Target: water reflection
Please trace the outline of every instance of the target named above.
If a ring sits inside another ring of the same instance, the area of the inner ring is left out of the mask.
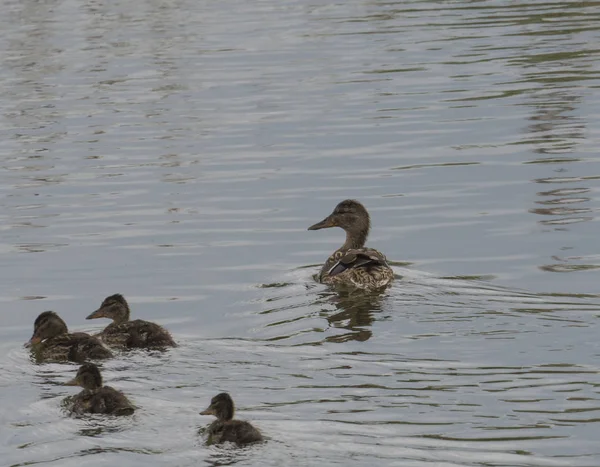
[[[564,173],[572,169],[571,164],[583,161],[579,158],[555,155],[574,151],[577,144],[584,139],[585,122],[572,114],[576,111],[576,104],[581,101],[581,97],[565,90],[548,93],[544,92],[534,94],[532,106],[536,109],[536,113],[530,118],[534,123],[527,128],[532,135],[527,142],[535,146],[534,151],[541,154],[550,156],[531,160],[528,164],[550,164],[554,171],[562,174],[557,177],[547,177],[542,180],[536,179],[536,183],[563,183],[565,179]],[[584,192],[589,188],[572,186],[558,192],[560,196],[555,196],[556,190],[538,192],[544,199],[535,202],[545,207],[529,209],[531,213],[543,216],[551,216],[551,219],[543,219],[538,222],[546,226],[552,226],[556,229],[565,229],[566,225],[593,220],[594,216],[586,215],[593,212],[590,207],[576,206],[587,202],[590,198],[565,196],[566,190]],[[556,83],[562,87],[565,83]],[[535,104],[539,100],[541,105]]]
[[[528,145],[537,157],[524,163],[536,165],[543,170],[551,170],[557,174],[537,177],[532,181],[539,184],[561,184],[556,189],[545,189],[538,192],[537,206],[528,211],[541,217],[537,222],[549,232],[569,232],[574,225],[593,221],[595,217],[590,197],[581,195],[592,191],[585,177],[569,176],[568,172],[581,170],[587,160],[577,155],[578,148],[586,143],[586,137],[589,132],[587,119],[581,109],[585,106],[588,92],[583,84],[595,75],[591,51],[587,44],[574,41],[561,41],[560,45],[554,42],[555,37],[575,37],[580,31],[580,24],[572,20],[578,13],[566,2],[564,10],[552,12],[552,18],[560,19],[561,28],[557,29],[558,23],[551,21],[540,27],[540,14],[532,14],[524,25],[524,35],[531,44],[536,43],[536,48],[511,63],[520,67],[523,78],[520,83],[531,87],[525,94],[526,98],[524,105],[532,110],[526,130],[526,135],[520,143]],[[565,240],[559,251],[550,256],[557,263],[538,265],[541,271],[564,272],[598,269],[583,257],[564,256],[560,253],[575,248],[571,240]]]
[[[508,465],[599,465],[597,304],[598,263],[594,197],[600,180],[597,157],[598,100],[597,43],[600,21],[598,2],[420,1],[381,0],[337,3],[197,1],[131,2],[4,1],[0,22],[0,96],[3,100],[0,185],[3,324],[0,328],[0,456],[7,465],[225,465],[394,465],[406,467]],[[66,365],[32,365],[21,343],[31,335],[32,299],[44,299],[45,309],[61,309],[74,328],[87,331],[83,311],[101,290],[117,290],[144,298],[143,318],[163,322],[182,343],[167,354],[127,353],[104,364],[140,410],[131,420],[75,419],[60,411],[60,401],[70,393],[60,386],[77,367]],[[320,266],[296,269],[297,265],[321,261],[327,237],[313,239],[297,226],[311,224],[306,213],[346,198],[366,199],[377,217],[373,242],[391,257],[413,260],[415,265],[385,293],[352,295],[332,291],[307,277]],[[241,417],[254,421],[271,439],[254,448],[207,447],[198,436],[199,409],[217,390],[244,394]],[[545,274],[586,269],[586,274]],[[501,287],[505,280],[525,291]]]
[[[92,438],[101,437],[104,435],[119,433],[130,428],[133,422],[132,420],[127,420],[114,416],[96,416],[88,414],[85,417],[81,416],[77,416],[78,420],[84,426],[78,430],[79,436]],[[66,406],[68,403],[68,399],[63,405]]]
[[[551,90],[543,89],[534,93],[526,104],[535,109],[535,113],[529,118],[533,123],[526,128],[530,135],[524,142],[533,146],[533,152],[544,155],[551,155],[548,157],[535,159],[527,163],[559,163],[580,162],[581,158],[564,156],[555,158],[554,154],[563,154],[573,152],[578,144],[585,138],[586,124],[585,120],[576,116],[577,106],[582,100],[581,95],[574,95],[572,90],[562,89],[566,82],[545,85],[551,88],[558,86],[560,90]]]
[[[220,446],[216,445],[209,448],[210,449],[208,458],[203,461],[204,464],[215,467],[220,466],[226,466],[246,463],[253,460],[254,457],[260,456],[260,446],[241,446],[231,450],[231,446]],[[256,459],[254,459],[258,463],[260,462]]]
[[[317,294],[319,303],[325,302],[334,305],[337,311],[325,310],[322,313],[330,325],[338,330],[344,330],[348,331],[326,337],[326,342],[345,342],[352,340],[363,342],[371,338],[372,334],[371,326],[377,314],[381,312],[383,308],[383,302],[386,294],[385,291],[373,291],[369,292],[361,291],[351,291],[344,290],[337,293],[323,292]]]

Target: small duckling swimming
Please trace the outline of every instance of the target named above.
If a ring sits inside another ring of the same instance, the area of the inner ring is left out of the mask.
[[[221,393],[212,398],[209,407],[200,413],[202,415],[213,415],[218,418],[208,428],[208,437],[207,444],[217,444],[229,441],[241,445],[263,440],[261,433],[247,421],[233,420],[234,412],[234,404],[232,399],[228,393]]]
[[[64,384],[70,386],[80,386],[84,388],[79,394],[65,398],[65,404],[70,407],[70,412],[80,415],[87,413],[125,415],[130,415],[134,412],[135,408],[123,393],[109,386],[102,386],[102,378],[98,367],[92,363],[86,363],[80,367],[75,378]]]
[[[113,357],[112,352],[103,346],[97,338],[82,332],[69,333],[66,323],[54,311],[45,311],[38,316],[34,323],[34,332],[26,347],[31,347],[32,353],[38,362],[58,362],[71,361],[81,363],[89,359],[104,359]]]
[[[323,266],[319,274],[319,280],[324,283],[335,285],[350,285],[363,289],[374,289],[386,286],[393,280],[394,274],[387,262],[386,258],[381,252],[364,246],[370,230],[370,217],[365,207],[356,200],[344,200],[337,205],[332,213],[322,221],[311,226],[307,230],[317,230],[325,228],[340,227],[346,231],[346,242],[330,256]]]
[[[157,324],[142,320],[138,320],[130,321],[130,310],[127,302],[121,294],[115,294],[104,299],[99,309],[90,314],[86,319],[109,318],[113,320],[98,336],[109,346],[126,349],[137,348],[158,349],[172,346],[176,346],[176,344],[167,330]]]

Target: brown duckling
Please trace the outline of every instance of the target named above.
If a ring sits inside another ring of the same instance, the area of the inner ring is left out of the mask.
[[[70,412],[80,415],[86,413],[123,415],[130,415],[134,412],[135,408],[123,393],[109,386],[103,386],[100,372],[97,366],[92,363],[86,363],[80,367],[75,378],[64,384],[70,386],[80,386],[85,389],[75,396],[66,397],[65,401],[66,405],[70,406]]]
[[[81,363],[89,359],[105,359],[113,356],[111,351],[103,346],[97,338],[81,332],[69,333],[66,323],[53,311],[45,311],[38,316],[35,321],[33,334],[26,346],[32,348],[32,352],[38,362],[54,362],[71,361]]]
[[[393,280],[394,274],[387,262],[386,257],[380,252],[374,249],[364,247],[370,230],[370,217],[365,207],[356,200],[346,200],[339,203],[331,214],[323,220],[311,226],[307,230],[317,230],[325,228],[340,227],[346,231],[346,242],[330,256],[323,266],[319,274],[319,280],[324,283],[336,285],[349,285],[363,289],[374,289],[386,286]]]
[[[176,346],[176,344],[167,330],[157,324],[142,320],[138,320],[130,321],[130,310],[127,302],[121,294],[115,294],[104,299],[99,309],[90,314],[86,319],[109,318],[114,320],[98,335],[107,345],[125,349],[136,348],[158,349],[168,347]]]
[[[232,399],[228,393],[221,393],[212,398],[209,407],[200,413],[202,415],[213,415],[218,418],[208,428],[208,444],[217,444],[229,441],[241,445],[263,440],[261,433],[247,421],[233,420],[234,412],[234,404]]]

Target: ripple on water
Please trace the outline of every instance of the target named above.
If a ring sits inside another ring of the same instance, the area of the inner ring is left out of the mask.
[[[7,465],[274,465],[599,466],[598,446],[597,235],[595,231],[598,117],[597,39],[600,21],[597,2],[418,1],[320,2],[141,2],[20,2],[5,0],[0,18],[0,85],[1,111],[0,231],[2,325],[0,329],[0,456]],[[83,321],[105,296],[118,291],[131,298],[133,316],[166,324],[181,345],[164,353],[130,352],[101,364],[106,383],[124,391],[139,408],[132,417],[66,417],[60,402],[77,389],[63,386],[78,365],[33,364],[22,346],[39,311],[55,308],[74,330],[97,330],[106,324]],[[312,279],[317,266],[341,241],[341,232],[312,235],[304,230],[348,196],[365,201],[375,226],[369,240],[395,261],[396,283],[380,295],[335,294]],[[266,435],[266,443],[244,449],[204,445],[198,431],[212,420],[197,413],[220,391],[230,391],[242,418],[253,421]],[[444,271],[446,277],[417,270]]]

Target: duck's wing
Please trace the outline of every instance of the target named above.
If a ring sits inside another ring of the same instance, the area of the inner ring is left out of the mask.
[[[108,346],[120,349],[124,349],[128,348],[127,343],[129,336],[127,329],[127,323],[119,324],[114,323],[110,323],[102,332],[95,336],[100,339]]]
[[[223,424],[221,433],[220,442],[230,441],[241,445],[251,443],[262,440],[262,436],[258,429],[257,429],[248,422],[241,420],[231,420]]]
[[[374,249],[363,249],[349,249],[329,270],[327,274],[331,277],[335,276],[349,269],[376,266],[388,266],[386,258],[382,253]]]
[[[244,421],[240,421],[240,425],[238,431],[239,436],[238,441],[239,444],[245,444],[260,441],[263,439],[262,435],[259,430],[252,425],[248,422]]]
[[[158,349],[166,347],[176,346],[169,332],[158,324],[142,320],[136,320],[118,324],[112,324],[107,327],[103,333],[102,337],[108,344],[126,348],[154,348]]]
[[[96,393],[92,412],[97,413],[105,413],[117,415],[130,415],[134,412],[135,408],[123,393],[109,386],[104,386]]]
[[[142,320],[137,320],[130,322],[131,324],[128,329],[129,337],[128,342],[127,340],[128,347],[163,348],[177,345],[175,344],[169,332],[158,324]]]

